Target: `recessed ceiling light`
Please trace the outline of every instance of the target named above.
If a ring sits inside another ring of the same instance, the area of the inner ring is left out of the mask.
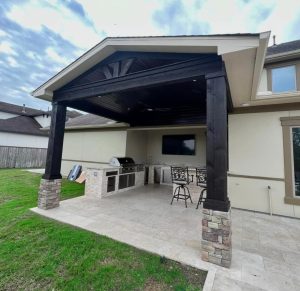
[[[194,82],[197,82],[197,80],[195,79],[191,80]]]
[[[145,109],[150,112],[153,111],[153,110],[154,109],[150,108]]]

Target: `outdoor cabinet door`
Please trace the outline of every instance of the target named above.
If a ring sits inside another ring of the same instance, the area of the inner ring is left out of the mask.
[[[128,187],[133,187],[135,184],[135,174],[133,173],[134,174],[129,174],[128,177]]]
[[[127,187],[128,181],[127,183],[128,179],[127,176],[129,175],[120,175],[119,178],[119,189],[123,189]]]

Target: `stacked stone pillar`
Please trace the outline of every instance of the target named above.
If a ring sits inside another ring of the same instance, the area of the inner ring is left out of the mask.
[[[55,179],[51,180],[45,179],[41,179],[39,191],[38,196],[38,207],[45,210],[54,208],[59,206],[59,199],[61,188],[61,179]]]
[[[203,209],[202,228],[202,255],[201,253],[202,260],[206,261],[225,267],[229,268],[231,264],[232,253],[231,234],[231,211],[225,212],[221,211],[217,211],[209,209]]]

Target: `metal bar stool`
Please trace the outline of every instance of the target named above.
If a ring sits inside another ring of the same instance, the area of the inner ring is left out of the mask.
[[[189,189],[187,186],[190,182],[190,176],[191,176],[193,181],[193,177],[194,176],[190,175],[189,176],[188,167],[173,167],[172,165],[171,170],[172,183],[178,185],[175,189],[173,195],[172,199],[171,204],[172,205],[174,198],[178,200],[184,200],[185,202],[185,206],[187,209],[187,200],[190,199],[191,203],[193,203],[191,197]]]
[[[196,209],[198,209],[199,205],[203,202],[205,201],[204,192],[206,193],[207,189],[207,172],[206,168],[196,168],[196,182],[198,187],[199,185],[202,189],[203,188],[200,194],[197,205]]]

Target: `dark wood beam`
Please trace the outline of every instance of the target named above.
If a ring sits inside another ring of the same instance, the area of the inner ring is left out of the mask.
[[[223,66],[220,56],[212,55],[199,59],[186,61],[148,70],[130,74],[116,78],[109,79],[82,85],[75,86],[71,88],[55,91],[54,94],[53,100],[60,102],[63,101],[73,101],[96,96],[133,89],[138,87],[143,88],[159,85],[159,84],[174,83],[179,81],[186,80],[218,71],[222,71],[222,66]]]
[[[61,163],[63,144],[64,132],[66,116],[66,106],[53,102],[52,105],[52,109],[50,130],[48,146],[46,162],[45,175],[44,173],[43,178],[48,180],[57,179],[61,179],[60,169],[61,171]]]
[[[207,144],[206,148],[207,184],[207,198],[203,206],[204,208],[227,212],[230,207],[230,202],[227,193],[227,180],[228,158],[227,122],[227,108],[228,104],[227,99],[227,89],[225,75],[208,75],[207,77]]]

